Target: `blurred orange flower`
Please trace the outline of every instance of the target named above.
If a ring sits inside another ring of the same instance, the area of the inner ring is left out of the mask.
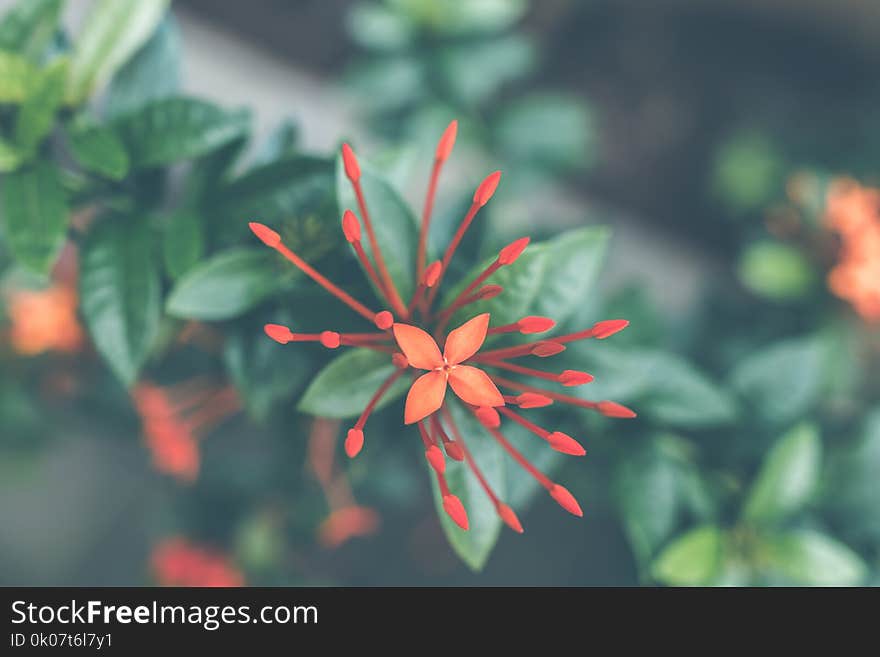
[[[855,180],[843,178],[834,181],[829,189],[826,212],[827,225],[840,235],[841,245],[838,264],[833,267],[828,276],[829,287],[834,294],[850,303],[859,315],[870,321],[880,321],[880,190],[862,186]]]
[[[76,315],[77,303],[77,294],[73,288],[62,284],[54,284],[43,290],[18,289],[8,293],[8,309],[11,325],[9,334],[12,347],[19,354],[29,356],[51,351],[70,353],[77,352],[83,345],[84,335]]]
[[[244,585],[244,576],[224,555],[193,543],[180,537],[165,540],[154,548],[151,558],[152,570],[159,584],[163,586],[223,587],[239,587]]]

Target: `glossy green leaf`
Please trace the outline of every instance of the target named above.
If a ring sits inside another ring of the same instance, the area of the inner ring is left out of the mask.
[[[95,0],[75,42],[68,82],[66,98],[71,104],[78,104],[88,97],[92,89],[106,82],[123,63],[148,40],[168,7],[170,0]]]
[[[192,269],[181,278],[169,294],[166,305],[167,312],[175,317],[213,321],[230,319],[241,315],[280,289],[281,278],[271,253],[265,249],[255,247],[230,249],[216,255]]]
[[[697,586],[711,584],[714,577],[718,574],[722,559],[724,538],[720,529],[709,524],[692,530],[678,537],[662,551],[653,563],[652,572],[655,579],[659,582],[675,586]]]
[[[7,247],[16,260],[33,272],[44,275],[49,273],[65,241],[68,223],[68,210],[58,168],[48,162],[40,162],[33,166],[4,176],[2,182],[2,216]]]
[[[168,13],[148,41],[119,70],[113,77],[106,94],[105,112],[112,118],[130,113],[154,101],[175,95],[179,87],[181,50],[179,30],[172,16]]]
[[[796,585],[822,586],[852,586],[862,584],[868,573],[868,569],[864,561],[852,549],[830,536],[811,530],[797,530],[768,536],[762,541],[761,548],[766,563],[772,570],[781,574]]]
[[[196,99],[179,97],[160,99],[116,120],[114,126],[127,148],[134,167],[149,167],[167,165],[178,161],[202,156],[246,134],[249,130],[250,118],[248,111],[227,111],[213,104]]]
[[[129,168],[129,158],[123,144],[112,128],[104,125],[87,125],[81,126],[75,125],[68,133],[70,151],[77,163],[86,170],[104,176],[113,180],[121,180],[127,175]]]
[[[35,81],[39,76],[38,69],[22,56],[10,52],[0,51],[0,103],[21,103],[29,94]]]
[[[771,522],[798,511],[809,502],[815,491],[818,480],[821,456],[821,444],[817,427],[807,424],[801,424],[784,436],[768,453],[752,487],[743,511],[743,519],[752,522]]]
[[[56,113],[62,102],[68,63],[63,59],[58,59],[41,72],[18,111],[14,132],[16,144],[27,152],[33,151],[54,126]]]
[[[82,249],[80,283],[81,308],[94,344],[120,380],[127,385],[133,384],[157,337],[161,312],[159,275],[152,256],[150,228],[141,217],[108,217],[91,229]]]
[[[58,19],[62,5],[62,0],[20,0],[4,15],[0,25],[0,50],[15,52],[37,61],[58,27]]]
[[[351,349],[338,356],[317,374],[305,392],[297,407],[302,412],[322,417],[339,418],[352,418],[360,415],[378,387],[395,371],[388,354],[374,352],[364,349]],[[411,382],[405,377],[401,377],[388,391],[378,403],[375,409],[380,409],[386,406],[406,392]],[[296,348],[289,346],[278,345],[278,348]]]
[[[801,418],[819,399],[822,391],[825,359],[825,344],[818,338],[813,337],[793,340],[786,340],[756,351],[736,365],[730,377],[731,385],[754,409],[762,420],[777,424],[784,424]]]
[[[454,316],[451,326],[455,326],[480,313],[489,312],[493,326],[514,322],[526,315],[542,315],[551,317],[559,324],[563,324],[593,291],[604,259],[610,233],[606,227],[588,227],[564,233],[544,243],[530,244],[522,255],[511,265],[500,269],[486,282],[503,286],[504,292],[495,298],[473,304]],[[441,305],[445,307],[457,297],[461,290],[494,260],[495,256],[472,269],[455,288],[445,294]]]
[[[402,298],[407,301],[414,291],[415,259],[418,240],[418,228],[417,219],[407,204],[399,195],[391,184],[381,176],[371,164],[359,158],[362,173],[361,183],[378,245],[390,275]],[[346,177],[340,156],[337,160],[337,201],[340,212],[350,209],[357,214],[363,226],[363,220],[351,185]],[[371,246],[364,230],[363,245],[366,252],[372,256]]]
[[[196,212],[181,210],[170,214],[164,227],[163,252],[166,271],[171,278],[177,279],[196,266],[204,252],[205,246],[204,229],[202,219]]]
[[[466,531],[457,526],[443,509],[442,498],[434,471],[428,468],[435,504],[440,522],[446,536],[456,554],[473,570],[478,571],[483,568],[497,542],[503,524],[493,504],[466,463],[447,459],[445,477],[451,492],[459,497],[468,515],[469,527]],[[507,491],[504,473],[504,455],[500,447],[472,416],[457,403],[452,403],[450,407],[457,426],[460,430],[473,457],[492,488],[501,499],[506,499]]]

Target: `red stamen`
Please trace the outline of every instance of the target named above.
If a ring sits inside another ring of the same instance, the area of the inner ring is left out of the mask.
[[[566,335],[553,337],[552,340],[559,343],[564,343],[589,338],[604,339],[626,328],[630,323],[626,320],[606,320],[595,323],[590,329]]]
[[[533,342],[518,346],[487,351],[479,353],[474,356],[470,360],[477,362],[493,361],[503,359],[532,355],[544,358],[558,354],[566,350],[565,346],[550,340]]]
[[[345,303],[356,312],[372,322],[376,314],[349,295],[318,272],[283,244],[278,234],[262,224],[252,221],[249,225],[256,236],[268,246],[275,249],[289,261],[333,295]]]
[[[511,444],[507,440],[497,429],[487,428],[495,439],[510,456],[534,478],[545,488],[550,491],[555,484],[536,468]]]
[[[545,440],[555,450],[569,455],[578,456],[584,456],[585,450],[577,441],[566,434],[556,431],[551,432],[530,421],[517,413],[506,407],[502,407],[498,410],[534,434]]]
[[[427,241],[438,180],[443,164],[449,156],[453,147],[457,131],[457,121],[453,120],[446,129],[440,139],[436,150],[434,163],[431,174],[423,211],[417,254],[416,273],[417,279],[421,279],[425,266]]]
[[[637,417],[634,411],[618,403],[609,401],[596,402],[554,392],[521,383],[498,376],[491,376],[492,380],[498,385],[522,391],[536,393],[550,398],[557,401],[588,409],[595,410],[610,417],[627,418]]]
[[[501,360],[493,359],[487,360],[483,358],[478,361],[486,366],[507,370],[525,375],[561,383],[563,385],[568,387],[580,385],[591,382],[593,378],[591,374],[572,370],[565,370],[559,374],[550,373],[518,365]],[[476,360],[475,357],[470,360]]]
[[[372,225],[360,182],[360,169],[355,156],[348,144],[343,144],[342,150],[345,172],[352,185],[371,248],[372,255],[381,280],[383,284],[381,288],[391,306],[400,316],[406,316],[406,308],[389,273],[383,257]]]

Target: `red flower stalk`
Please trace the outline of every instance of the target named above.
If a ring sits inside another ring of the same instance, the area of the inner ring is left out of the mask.
[[[403,423],[416,425],[427,459],[436,477],[444,510],[459,527],[467,529],[470,521],[461,500],[450,490],[445,477],[447,458],[466,463],[492,502],[500,518],[515,531],[522,532],[522,525],[512,509],[498,498],[472,456],[449,409],[448,387],[509,456],[532,475],[559,505],[577,516],[583,512],[571,493],[538,470],[502,434],[504,420],[522,426],[559,452],[580,456],[586,453],[582,445],[569,435],[535,424],[510,407],[526,410],[560,402],[596,411],[609,417],[634,417],[636,413],[615,402],[588,400],[499,376],[501,370],[563,386],[579,386],[594,380],[591,374],[571,369],[549,372],[513,363],[512,359],[534,356],[545,358],[560,354],[568,342],[586,339],[604,339],[625,328],[627,320],[605,320],[581,332],[549,337],[509,347],[480,351],[487,336],[544,333],[556,327],[552,317],[526,316],[515,322],[492,326],[489,313],[475,314],[452,330],[445,330],[449,320],[466,314],[468,305],[503,293],[503,287],[488,282],[500,268],[514,264],[530,243],[526,236],[501,249],[496,259],[469,283],[443,308],[435,310],[435,301],[453,256],[480,210],[489,202],[500,182],[501,172],[490,173],[476,189],[471,205],[440,260],[426,266],[427,236],[440,173],[453,148],[457,126],[452,122],[438,143],[422,217],[418,250],[413,267],[414,293],[408,304],[403,304],[384,264],[360,182],[360,167],[349,145],[342,148],[343,167],[353,189],[371,248],[368,255],[361,245],[361,226],[353,212],[346,209],[341,226],[366,274],[388,308],[377,313],[350,296],[289,250],[274,231],[258,223],[249,224],[256,235],[341,301],[379,328],[380,332],[297,334],[287,327],[271,324],[265,327],[267,335],[279,343],[316,342],[328,348],[351,347],[387,353],[396,370],[380,384],[345,438],[345,453],[354,458],[364,447],[364,428],[373,410],[401,376],[407,374],[414,379],[406,398]]]
[[[134,403],[142,422],[145,441],[152,454],[154,465],[158,471],[168,474],[185,483],[194,482],[198,474],[200,461],[199,440],[217,425],[240,410],[240,402],[233,388],[214,386],[203,380],[198,379],[164,387],[145,382],[137,384],[133,391]]]
[[[206,587],[240,587],[244,585],[244,577],[225,555],[182,538],[171,538],[163,541],[153,549],[151,557],[151,566],[159,586]]]

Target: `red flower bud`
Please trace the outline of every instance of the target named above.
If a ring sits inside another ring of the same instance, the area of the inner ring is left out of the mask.
[[[602,414],[608,417],[621,418],[632,418],[636,417],[636,413],[622,404],[610,401],[602,401],[598,403],[597,410]]]
[[[624,329],[629,325],[629,321],[625,320],[605,320],[595,323],[591,329],[592,337],[599,339],[604,339]]]
[[[540,357],[547,357],[555,355],[565,351],[566,347],[564,345],[550,341],[542,341],[535,345],[530,354]]]
[[[569,387],[577,386],[589,383],[594,380],[594,377],[588,373],[574,370],[564,370],[558,377],[558,381],[563,385]]]
[[[364,435],[362,430],[352,428],[347,432],[347,436],[344,443],[344,448],[346,453],[350,458],[354,458],[362,449],[364,442]]]
[[[435,261],[426,267],[423,276],[423,282],[429,288],[435,286],[442,271],[442,263],[439,261]]]
[[[476,409],[475,412],[475,416],[482,425],[488,428],[498,428],[501,423],[500,414],[492,407],[484,406]]]
[[[360,168],[355,155],[350,147],[346,142],[342,146],[342,154],[344,169],[346,175],[352,183],[358,182],[361,174]]]
[[[331,331],[323,331],[319,336],[320,341],[323,346],[330,349],[334,349],[340,347],[341,339],[339,333]]]
[[[435,156],[435,159],[440,162],[444,162],[449,157],[454,145],[456,137],[458,125],[457,120],[452,120],[445,130],[438,143]]]
[[[501,171],[496,171],[487,176],[480,184],[476,190],[473,199],[473,203],[482,207],[489,201],[497,189],[501,176]]]
[[[469,525],[466,511],[459,498],[452,494],[443,495],[443,506],[445,511],[456,524],[464,530],[468,530]]]
[[[347,241],[350,243],[359,242],[361,238],[360,224],[355,214],[350,210],[345,210],[342,221],[343,232]]]
[[[264,329],[265,333],[272,339],[281,344],[286,344],[293,339],[293,335],[289,328],[285,326],[276,324],[265,324]]]
[[[256,222],[250,222],[248,225],[252,231],[263,243],[272,248],[276,247],[282,242],[279,234],[263,224]]]
[[[554,500],[567,511],[579,517],[583,517],[583,511],[575,498],[567,489],[558,484],[554,484],[549,491]]]
[[[512,509],[504,503],[498,502],[497,507],[497,511],[502,520],[514,531],[518,533],[523,533],[523,528],[518,518]]]
[[[555,321],[548,317],[536,316],[528,316],[521,319],[517,322],[520,333],[524,334],[528,334],[544,332],[552,329],[555,325]]]
[[[392,355],[392,364],[397,368],[402,369],[406,369],[409,365],[408,359],[401,352],[397,352]]]
[[[573,438],[562,432],[554,431],[548,435],[547,440],[550,446],[555,450],[568,455],[581,456],[585,454],[585,450],[581,444]]]
[[[394,322],[394,318],[392,314],[388,311],[381,311],[376,314],[374,318],[374,322],[377,327],[382,330],[387,330],[392,326]]]
[[[437,473],[442,474],[445,472],[446,464],[442,451],[435,445],[430,445],[425,452],[425,456],[430,465]]]
[[[464,460],[464,455],[463,451],[458,443],[453,441],[449,441],[444,444],[447,456],[454,460],[459,462]]]
[[[481,288],[477,293],[478,298],[482,300],[487,300],[493,298],[497,296],[503,292],[503,287],[498,285],[486,285]]]
[[[553,400],[547,396],[537,393],[525,392],[518,395],[515,399],[519,407],[524,409],[544,407],[552,404]]]
[[[522,237],[513,242],[500,250],[498,257],[498,263],[501,265],[506,266],[511,264],[516,261],[526,248],[530,241],[530,237]]]

